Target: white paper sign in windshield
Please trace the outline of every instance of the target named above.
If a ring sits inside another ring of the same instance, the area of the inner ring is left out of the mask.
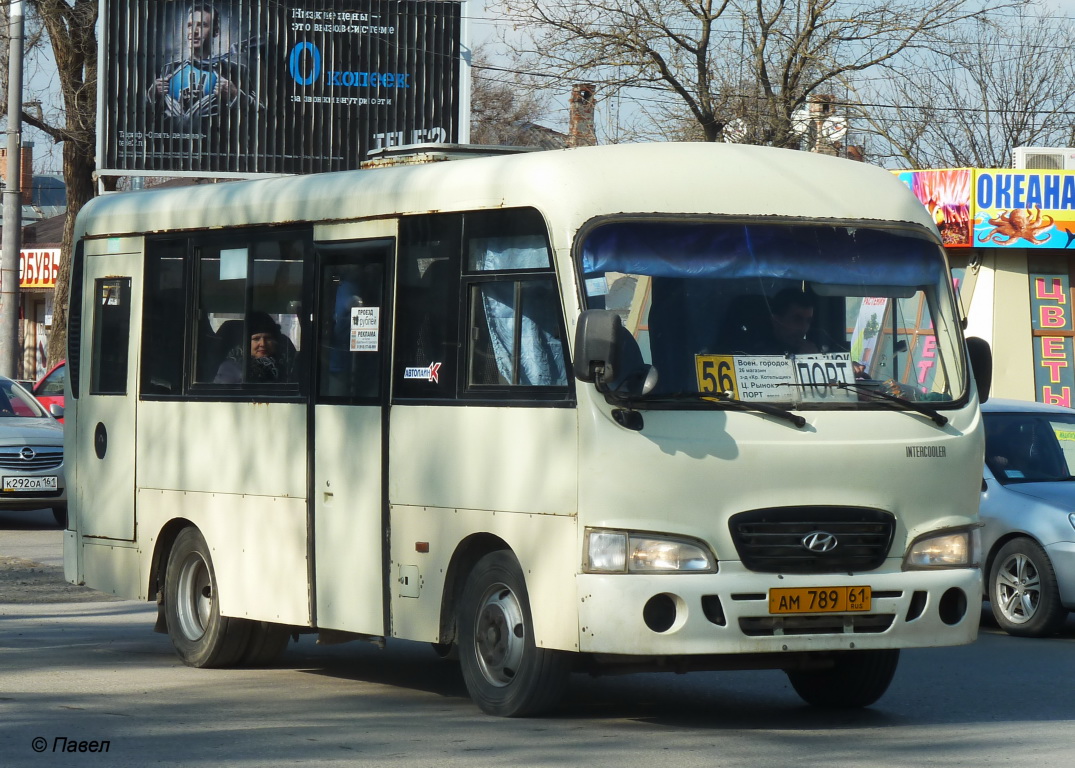
[[[743,401],[776,401],[827,402],[857,400],[857,395],[839,387],[840,383],[853,384],[855,380],[850,353],[820,353],[791,356],[775,355],[696,355],[696,371],[700,393],[724,394]]]

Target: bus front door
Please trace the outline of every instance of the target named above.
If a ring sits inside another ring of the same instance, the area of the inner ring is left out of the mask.
[[[384,568],[385,556],[384,439],[387,415],[387,366],[391,306],[387,288],[395,243],[389,238],[338,243],[317,243],[317,353],[313,405],[313,496],[316,622],[319,627],[381,636],[385,634]]]

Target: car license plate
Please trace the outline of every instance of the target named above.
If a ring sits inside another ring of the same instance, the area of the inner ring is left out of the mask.
[[[769,591],[769,614],[777,614],[848,612],[867,611],[871,610],[871,587],[867,586],[845,587],[774,588]]]
[[[6,493],[22,491],[53,491],[58,490],[58,476],[22,477],[5,477],[2,478],[3,490]]]

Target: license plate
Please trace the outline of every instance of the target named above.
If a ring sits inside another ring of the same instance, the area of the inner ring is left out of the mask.
[[[778,588],[769,590],[769,614],[779,614],[850,612],[869,611],[871,607],[871,586],[854,586],[852,587],[826,587]]]
[[[3,492],[32,491],[53,491],[58,490],[58,476],[41,476],[39,477],[2,477]]]

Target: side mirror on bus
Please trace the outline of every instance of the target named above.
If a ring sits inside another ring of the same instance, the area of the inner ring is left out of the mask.
[[[976,383],[980,403],[985,403],[988,399],[990,394],[992,374],[992,357],[990,345],[983,339],[976,337],[968,337],[966,341],[971,369]]]
[[[574,376],[580,381],[594,383],[598,391],[623,396],[635,396],[647,394],[657,385],[657,369],[643,361],[640,349],[632,334],[624,327],[618,313],[611,310],[588,310],[581,313],[576,328],[573,361]]]

